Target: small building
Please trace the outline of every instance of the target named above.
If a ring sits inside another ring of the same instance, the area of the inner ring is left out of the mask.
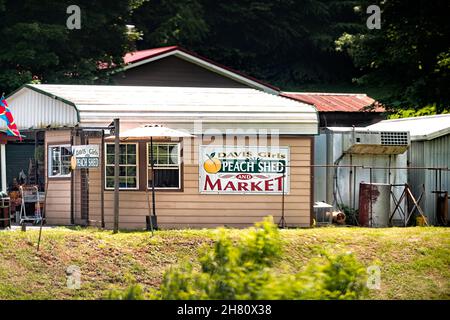
[[[314,200],[326,202],[344,211],[359,210],[360,183],[395,185],[404,185],[407,181],[407,150],[410,144],[408,132],[404,131],[397,132],[355,127],[331,127],[320,129],[320,134],[315,137],[314,172]],[[401,196],[402,189],[396,188],[392,190],[397,199]],[[392,213],[396,204],[391,200],[386,207],[390,207]],[[400,220],[400,215],[394,215],[393,220]]]
[[[108,140],[108,127],[115,118],[120,119],[120,132],[145,125],[156,124],[188,132],[196,137],[179,139],[154,139],[155,162],[156,208],[159,226],[163,228],[229,226],[248,226],[268,215],[272,215],[277,223],[283,218],[287,226],[310,226],[312,221],[312,179],[313,137],[318,131],[318,116],[313,106],[248,87],[219,88],[211,87],[46,85],[25,85],[7,98],[19,130],[41,131],[44,135],[46,200],[46,223],[59,225],[78,224],[99,226],[103,216],[107,229],[113,225],[114,147]],[[145,228],[149,208],[148,190],[150,185],[149,140],[121,140],[120,147],[120,228]],[[98,145],[100,153],[100,165],[96,168],[71,170],[72,147],[79,145]],[[228,171],[211,172],[206,163],[219,160]],[[285,168],[283,173],[279,172],[280,163]]]
[[[124,67],[114,69],[111,73],[111,79],[113,84],[125,86],[169,86],[173,87],[240,88],[251,88],[278,95],[280,90],[276,87],[238,71],[211,60],[179,46],[170,46],[150,49],[127,53],[124,57]]]
[[[426,216],[431,224],[443,224],[439,219],[440,214],[439,210],[446,210],[443,204],[447,204],[448,211],[448,194],[450,187],[450,143],[450,114],[443,115],[425,116],[419,117],[385,120],[367,127],[372,130],[407,131],[410,133],[411,145],[407,153],[408,159],[408,166],[415,169],[408,170],[408,182],[415,195],[420,195],[424,186],[424,194],[420,204]],[[445,209],[438,209],[439,206]]]
[[[385,119],[385,109],[372,98],[362,93],[342,93],[302,92],[282,92],[282,95],[296,100],[302,102],[314,105],[317,109],[319,113],[320,123],[320,128],[331,127],[352,127],[350,126],[362,127],[373,124]]]

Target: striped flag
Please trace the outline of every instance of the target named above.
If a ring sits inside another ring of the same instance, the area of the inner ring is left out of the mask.
[[[2,96],[0,100],[0,119],[4,120],[6,122],[7,126],[7,135],[19,137],[20,141],[22,138],[12,115],[9,109],[8,105],[4,96]]]

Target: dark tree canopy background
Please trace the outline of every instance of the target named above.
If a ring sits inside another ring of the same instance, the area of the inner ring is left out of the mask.
[[[418,0],[414,1],[388,0],[382,2],[381,29],[375,30],[363,29],[360,33],[350,34],[344,34],[337,42],[338,48],[347,52],[352,58],[356,66],[360,69],[361,75],[358,79],[358,83],[367,86],[379,88],[378,99],[395,108],[419,107],[434,104],[438,112],[450,109],[450,0]],[[362,5],[364,9],[373,2],[366,0]],[[362,18],[366,18],[365,10],[360,10]]]
[[[441,111],[450,105],[449,72],[450,65],[449,4],[448,0],[414,1],[386,0],[378,4],[382,8],[380,30],[369,30],[366,26],[367,6],[378,2],[365,0],[354,1],[324,0],[234,0],[221,1],[201,0],[79,0],[75,2],[81,7],[82,23],[81,31],[66,29],[67,7],[74,1],[60,0],[0,0],[0,83],[1,90],[9,92],[30,81],[39,81],[43,83],[109,83],[104,69],[98,69],[98,62],[119,65],[124,53],[134,49],[144,49],[161,46],[179,45],[224,64],[276,85],[285,90],[365,91],[384,102],[398,108],[417,108],[433,104]],[[137,32],[128,32],[127,24],[135,25]],[[140,40],[135,41],[137,33],[141,33]]]
[[[237,0],[220,1],[200,0],[174,1],[170,0],[158,0],[144,3],[133,15],[133,24],[147,36],[137,45],[140,49],[159,46],[179,44],[234,68],[283,87],[288,87],[314,83],[330,83],[349,82],[354,72],[351,60],[348,55],[337,52],[334,47],[334,41],[345,32],[357,31],[360,26],[360,18],[353,12],[356,1],[310,0],[271,1]]]
[[[69,16],[66,12],[67,7],[74,1],[64,0],[0,0],[0,87],[3,92],[10,92],[23,84],[33,80],[48,83],[91,83],[102,74],[98,70],[98,60],[107,63],[120,63],[123,55],[129,47],[126,32],[125,21],[130,10],[130,1],[88,0],[77,0],[82,16],[82,26],[80,30],[69,30],[66,26],[66,21]]]

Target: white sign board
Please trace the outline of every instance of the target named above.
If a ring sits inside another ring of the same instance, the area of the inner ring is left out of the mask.
[[[100,152],[99,151],[99,145],[80,145],[76,146],[72,146],[72,167],[77,169],[86,168],[95,168],[99,167]]]
[[[230,194],[280,194],[289,192],[289,147],[258,147],[210,146],[203,145],[199,147],[199,189],[200,193],[207,193],[216,194],[221,193]]]

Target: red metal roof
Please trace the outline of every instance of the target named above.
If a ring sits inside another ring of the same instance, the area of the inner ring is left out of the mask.
[[[308,93],[288,92],[284,92],[280,95],[287,97],[306,103],[313,104],[319,112],[362,112],[366,111],[379,112],[383,112],[386,110],[373,99],[365,94],[353,93]],[[372,111],[365,108],[371,105],[375,102],[375,107]]]
[[[147,59],[166,53],[167,53],[175,50],[179,48],[176,46],[170,46],[166,47],[163,47],[144,50],[132,52],[127,53],[123,58],[125,64],[138,62],[139,61]]]

